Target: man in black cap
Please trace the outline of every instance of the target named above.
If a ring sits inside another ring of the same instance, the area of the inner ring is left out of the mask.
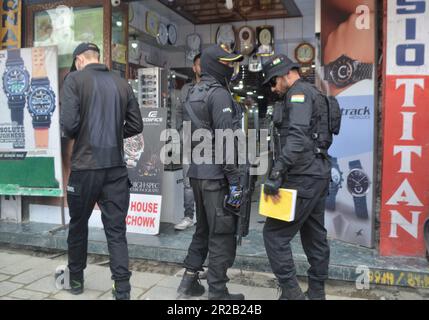
[[[74,141],[71,163],[71,172],[67,187],[67,198],[69,207],[70,219],[68,239],[68,268],[70,272],[70,292],[77,295],[83,292],[84,277],[83,273],[86,266],[88,233],[88,221],[96,203],[100,208],[110,256],[110,267],[114,284],[113,293],[116,299],[130,299],[130,275],[125,220],[128,212],[130,183],[124,159],[123,139],[142,133],[143,123],[138,104],[131,88],[125,80],[109,70],[105,65],[99,63],[100,49],[93,43],[82,43],[74,51],[72,68],[63,85],[61,101],[61,126],[65,135]]]
[[[188,175],[194,194],[196,206],[196,229],[186,257],[184,262],[185,272],[177,292],[186,296],[201,296],[206,289],[200,284],[198,272],[203,270],[202,266],[208,254],[208,265],[207,280],[209,288],[208,299],[225,300],[244,300],[244,294],[230,294],[225,284],[229,281],[226,270],[231,267],[235,259],[236,249],[236,229],[237,217],[223,209],[225,196],[229,206],[239,207],[241,203],[240,175],[237,163],[226,157],[227,152],[223,153],[223,162],[215,165],[215,130],[238,129],[235,124],[238,114],[230,93],[227,88],[234,71],[233,64],[243,60],[242,55],[230,52],[226,46],[214,45],[203,51],[201,57],[201,68],[202,74],[201,81],[193,86],[184,105],[183,115],[184,121],[191,121],[191,129],[193,134],[197,129],[205,129],[212,143],[211,163],[204,162],[200,163],[192,159]],[[225,150],[226,143],[224,139],[219,146]],[[199,142],[192,142],[192,151],[197,146]],[[232,157],[237,153],[234,149]]]
[[[298,283],[290,243],[293,237],[300,231],[302,244],[310,265],[308,272],[308,278],[309,287],[306,294],[309,299],[325,299],[324,282],[328,277],[329,249],[324,221],[325,204],[330,178],[331,167],[327,151],[328,145],[324,148],[318,144],[329,134],[319,120],[320,112],[319,103],[325,98],[316,88],[300,79],[299,66],[284,55],[276,55],[267,60],[263,65],[263,69],[265,76],[264,84],[269,83],[272,91],[284,97],[282,121],[279,129],[280,135],[281,152],[275,162],[263,189],[266,197],[272,197],[273,202],[277,202],[279,198],[278,192],[280,187],[298,190],[295,218],[294,222],[285,222],[277,219],[267,218],[263,232],[264,242],[271,267],[278,281],[282,291],[280,299],[297,300],[306,298]]]

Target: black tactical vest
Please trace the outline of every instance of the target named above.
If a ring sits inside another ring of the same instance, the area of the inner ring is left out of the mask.
[[[341,111],[337,99],[331,96],[327,96],[320,92],[317,88],[313,86],[315,93],[315,99],[313,105],[312,119],[310,124],[314,146],[306,146],[307,151],[313,148],[315,155],[319,154],[327,157],[329,148],[333,141],[333,135],[337,135],[339,133],[341,124]],[[278,138],[275,142],[275,153],[280,154],[282,146],[286,144],[289,126],[288,110],[284,103],[276,103],[273,110],[273,124],[275,128],[274,134],[276,134]]]

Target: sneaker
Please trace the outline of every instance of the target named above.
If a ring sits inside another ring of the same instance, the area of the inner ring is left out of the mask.
[[[69,292],[74,295],[78,295],[83,293],[84,289],[84,281],[82,280],[70,280],[70,289],[68,289]]]
[[[205,287],[201,284],[199,277],[198,272],[192,273],[185,271],[177,292],[182,295],[195,297],[203,295],[205,291]]]
[[[215,293],[209,292],[209,300],[245,300],[245,296],[243,294],[239,293],[235,294],[231,293],[230,294],[227,288],[225,291],[219,294],[220,293]]]
[[[184,230],[188,228],[193,226],[194,224],[193,220],[192,219],[188,217],[184,217],[181,222],[175,225],[174,228],[176,230]]]
[[[120,292],[116,291],[115,284],[113,284],[112,289],[112,294],[116,301],[117,300],[130,300],[130,292],[128,291]]]

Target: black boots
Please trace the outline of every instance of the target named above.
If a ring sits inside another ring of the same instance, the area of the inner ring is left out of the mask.
[[[123,280],[121,281],[115,281],[112,288],[112,294],[116,301],[117,300],[130,300],[130,295],[131,287],[129,281],[130,280]]]
[[[310,279],[309,278],[308,285],[308,289],[306,293],[305,292],[306,297],[310,300],[326,300],[325,290],[324,281],[318,281]]]
[[[84,285],[83,272],[78,272],[80,273],[70,273],[70,277],[69,281],[70,289],[67,290],[72,294],[77,295],[78,295],[83,293],[84,289]]]
[[[228,289],[224,289],[226,290],[223,292],[215,292],[209,291],[209,300],[245,300],[245,296],[243,294],[239,293],[235,294],[229,293]]]
[[[293,279],[290,279],[284,283],[280,283],[279,286],[280,291],[281,289],[281,294],[279,298],[279,300],[305,300],[306,297],[302,291],[296,278],[291,278]]]
[[[189,296],[194,296],[194,297],[203,295],[205,291],[205,290],[204,286],[200,283],[198,272],[195,272],[185,271],[177,292],[182,295]]]

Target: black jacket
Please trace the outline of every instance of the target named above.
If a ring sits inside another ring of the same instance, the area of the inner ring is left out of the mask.
[[[285,110],[283,120],[281,133],[281,152],[274,166],[273,170],[282,172],[289,175],[305,175],[323,178],[329,178],[331,169],[329,160],[315,154],[315,142],[312,137],[312,133],[316,132],[317,118],[317,110],[314,104],[317,96],[319,93],[312,85],[299,79],[288,91],[285,96],[284,105]]]
[[[138,103],[131,88],[126,80],[111,72],[102,64],[88,64],[83,71],[74,72],[68,75],[63,85],[61,101],[61,126],[65,136],[75,140],[73,149],[71,170],[74,171],[99,169],[125,166],[123,146],[123,139],[139,134],[143,129],[143,123]]]
[[[234,130],[234,122],[235,110],[234,103],[229,92],[225,87],[221,86],[215,78],[206,74],[202,76],[201,81],[193,86],[188,97],[193,111],[200,121],[209,125],[213,131],[217,129],[230,129]],[[227,179],[230,185],[239,185],[240,174],[237,163],[231,164],[232,161],[227,161],[226,142],[223,142],[223,164],[215,164],[214,156],[216,152],[214,135],[212,135],[212,153],[213,159],[212,164],[203,163],[199,164],[192,162],[187,176],[191,178],[212,180],[215,179]],[[200,101],[193,102],[192,100],[195,96],[191,93],[195,90],[199,90],[205,85],[211,86],[215,85],[217,87],[208,95],[206,105]],[[192,121],[185,107],[183,110],[183,117],[184,121]],[[192,148],[199,144],[198,142],[192,142]],[[192,125],[192,132],[199,128]],[[234,155],[237,152],[236,143],[234,146]]]

